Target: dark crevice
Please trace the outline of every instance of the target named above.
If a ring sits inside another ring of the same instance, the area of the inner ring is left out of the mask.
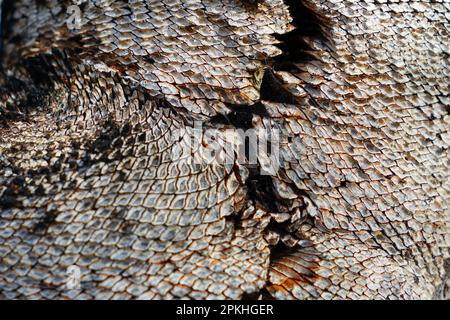
[[[255,292],[249,293],[244,293],[241,298],[241,300],[247,301],[264,300],[275,300],[270,294],[267,290],[266,287],[265,287],[260,290]]]
[[[0,108],[0,128],[8,128],[8,122],[21,121],[25,121],[30,114],[45,111],[49,104],[51,97],[51,92],[53,88],[53,81],[50,79],[47,66],[43,58],[38,57],[22,60],[20,64],[22,69],[19,71],[24,73],[21,78],[9,76],[2,69],[2,84],[0,87],[0,101],[2,101],[2,105]]]
[[[285,0],[285,2],[288,6],[293,20],[292,24],[294,25],[295,29],[285,34],[280,35],[276,35],[276,37],[281,43],[277,45],[283,52],[281,55],[275,58],[274,69],[277,71],[289,71],[295,68],[294,64],[308,61],[316,59],[310,53],[311,49],[306,40],[308,38],[318,39],[325,43],[328,42],[321,26],[328,24],[329,22],[322,19],[301,1],[295,0]]]
[[[284,258],[298,251],[298,248],[294,246],[295,247],[291,247],[287,245],[282,241],[279,241],[276,245],[271,248],[270,262],[272,263]]]
[[[313,54],[313,50],[307,41],[312,39],[327,44],[328,42],[322,26],[330,24],[325,19],[320,17],[301,1],[289,0],[285,0],[293,19],[292,23],[295,29],[285,34],[280,34],[274,35],[280,43],[277,46],[281,49],[282,54],[273,59],[265,70],[261,84],[260,91],[261,100],[279,103],[298,104],[298,100],[278,77],[276,71],[283,71],[292,72],[298,68],[298,65],[306,62],[316,60]],[[309,103],[317,107],[320,105],[310,96]],[[307,88],[304,89],[308,92]]]
[[[260,207],[266,211],[276,213],[289,212],[292,202],[291,200],[281,198],[277,193],[272,176],[266,175],[262,175],[260,172],[260,167],[259,165],[253,168],[252,167],[248,168],[249,172],[249,177],[245,183],[248,191],[248,197],[254,202],[256,206]]]
[[[262,81],[260,91],[260,96],[261,100],[263,100],[277,103],[296,104],[297,99],[289,90],[284,87],[282,82],[278,79],[276,75],[271,69],[267,68],[265,71]]]
[[[287,0],[296,29],[287,34],[276,36],[281,43],[279,47],[283,52],[279,57],[275,58],[265,70],[260,87],[260,101],[268,101],[277,103],[298,104],[297,99],[277,76],[276,71],[290,71],[296,68],[295,64],[315,59],[310,53],[311,49],[305,39],[310,38],[327,41],[321,29],[322,21],[308,8],[301,1]],[[274,185],[274,178],[260,173],[260,164],[253,167],[247,166],[249,175],[246,181],[242,181],[247,186],[247,199],[256,207],[270,213],[292,213],[294,202],[288,199],[284,199],[279,196]],[[272,219],[265,231],[271,231],[281,236],[276,244],[272,244],[270,259],[271,263],[278,261],[298,251],[309,240],[297,238],[295,231],[300,223],[309,223],[314,226],[315,222],[312,217],[306,217],[294,222],[289,219],[283,222]],[[253,119],[255,115],[267,117],[267,111],[262,103],[258,103],[254,106],[230,107],[232,111],[225,115],[219,115],[210,120],[212,124],[218,124],[231,125],[237,128],[248,129],[253,127]],[[260,298],[267,299],[273,298],[265,288],[256,292],[241,296],[245,300],[252,300]],[[294,184],[289,184],[300,199],[310,197],[304,191],[297,189]],[[235,225],[239,225],[238,214],[232,218]],[[292,238],[293,243],[285,242],[284,237]],[[304,210],[306,204],[302,204],[298,210]]]
[[[253,105],[227,105],[231,111],[226,114],[218,114],[209,120],[209,124],[213,125],[216,124],[230,125],[238,129],[242,129],[246,130],[253,127],[253,117],[256,115],[263,117],[267,117],[268,115],[267,111],[262,103],[257,103]]]

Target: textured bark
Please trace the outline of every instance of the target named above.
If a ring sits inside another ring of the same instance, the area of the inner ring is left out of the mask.
[[[332,0],[174,0],[84,1],[74,7],[75,1],[17,0],[2,3],[2,68],[0,76],[0,298],[153,299],[191,298],[196,299],[257,298],[304,299],[439,299],[448,297],[450,235],[449,230],[449,33],[450,5],[449,1]],[[262,129],[272,137],[281,131],[280,166],[273,175],[261,175],[268,159],[260,157],[256,166],[241,163],[223,164],[217,159],[208,163],[193,163],[209,144],[204,138],[189,155],[174,160],[173,154],[187,142],[178,133],[188,134],[196,122],[202,122],[203,130]],[[68,267],[80,267],[82,287],[73,289],[66,287]]]

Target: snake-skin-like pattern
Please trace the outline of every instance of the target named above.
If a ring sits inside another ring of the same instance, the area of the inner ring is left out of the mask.
[[[0,76],[0,299],[166,299],[177,298],[210,299],[268,298],[291,299],[392,299],[444,298],[448,295],[450,264],[449,157],[450,1],[418,0],[81,0],[16,0],[3,2],[3,66]],[[282,131],[281,166],[275,175],[261,175],[262,158],[256,167],[240,163],[224,164],[217,159],[203,165],[191,160],[202,155],[209,142],[201,140],[190,154],[174,157],[187,141],[179,133],[189,136],[199,120],[204,129],[263,129],[270,132]],[[72,265],[81,268],[80,288],[67,287],[67,271]],[[79,14],[81,21],[73,28],[73,13]]]

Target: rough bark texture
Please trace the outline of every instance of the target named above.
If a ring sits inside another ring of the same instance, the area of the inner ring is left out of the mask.
[[[15,0],[2,3],[3,65],[0,76],[0,298],[152,299],[171,298],[387,299],[445,298],[448,293],[449,265],[449,158],[450,1],[375,0],[178,0],[80,1],[81,25],[69,29],[74,1],[46,0]],[[282,133],[281,164],[275,175],[261,175],[267,159],[259,159],[257,167],[239,163],[224,165],[217,159],[210,163],[193,163],[207,143],[201,143],[188,156],[174,159],[173,155],[186,141],[177,137],[179,131],[188,134],[196,121],[217,130],[258,128]],[[68,267],[76,265],[81,269],[81,288],[69,290],[66,285]]]

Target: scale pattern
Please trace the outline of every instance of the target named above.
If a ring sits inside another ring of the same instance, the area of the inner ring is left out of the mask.
[[[450,1],[334,0],[229,0],[29,1],[4,1],[4,54],[0,80],[0,299],[238,299],[243,297],[289,299],[392,299],[447,298],[449,293],[449,129]],[[208,140],[201,140],[190,153],[175,157],[192,135],[194,124],[200,121],[206,129],[263,129],[274,136],[281,131],[280,167],[274,176],[260,175],[266,159],[260,158],[256,167],[240,163],[222,164],[218,159],[199,164],[192,162],[207,150]],[[67,267],[79,266],[81,288],[67,288]],[[74,13],[82,19],[75,22]]]

